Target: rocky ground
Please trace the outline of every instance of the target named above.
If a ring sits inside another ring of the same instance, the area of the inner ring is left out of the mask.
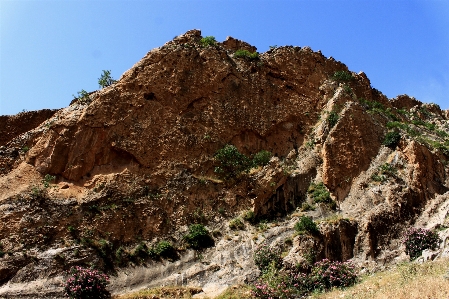
[[[94,266],[112,275],[111,291],[115,294],[155,285],[189,285],[202,287],[206,293],[213,294],[233,284],[251,282],[259,275],[251,256],[259,243],[282,244],[285,251],[284,263],[300,263],[312,249],[316,259],[353,260],[362,267],[375,269],[404,259],[404,249],[400,241],[403,231],[411,226],[440,229],[444,241],[438,255],[446,255],[446,234],[448,203],[449,112],[404,95],[389,99],[372,87],[365,73],[351,73],[345,65],[310,49],[290,46],[279,47],[257,55],[249,55],[257,50],[247,43],[230,37],[222,43],[205,44],[200,31],[192,30],[151,51],[112,85],[90,93],[88,97],[74,100],[70,106],[57,111],[26,112],[15,116],[2,116],[0,152],[0,296],[8,298],[61,297],[63,273],[74,265]],[[263,150],[271,152],[272,157],[267,164],[251,167],[231,177],[213,171],[219,166],[216,153],[230,143],[248,158]],[[192,223],[203,223],[212,234],[215,245],[201,252],[187,247],[183,237]],[[173,243],[176,258],[153,260],[141,252],[163,240]],[[320,232],[318,236],[294,235],[293,227],[301,215],[308,215],[319,223]],[[231,230],[229,222],[242,217],[243,229]],[[256,220],[245,221],[241,215],[253,211]]]

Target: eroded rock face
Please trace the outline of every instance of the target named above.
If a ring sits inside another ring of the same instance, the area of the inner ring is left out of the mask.
[[[40,292],[69,266],[93,264],[106,271],[118,271],[119,280],[115,282],[116,291],[125,285],[145,286],[145,277],[152,277],[163,283],[183,284],[187,280],[200,285],[212,284],[221,287],[231,283],[252,281],[257,277],[251,256],[259,243],[284,244],[286,238],[293,238],[293,246],[284,262],[292,264],[304,262],[313,250],[316,259],[354,260],[390,263],[403,252],[399,240],[403,230],[419,219],[432,219],[433,224],[444,221],[434,215],[447,201],[449,182],[449,131],[448,112],[406,96],[390,100],[371,86],[365,73],[351,73],[345,65],[310,49],[288,46],[268,50],[256,59],[235,57],[235,50],[257,51],[255,47],[231,37],[216,45],[202,46],[200,30],[192,30],[149,52],[114,84],[90,94],[90,103],[74,100],[71,105],[56,112],[40,125],[30,120],[28,131],[12,130],[0,152],[0,247],[4,254],[0,261],[0,281],[14,283],[17,293],[0,287],[0,294],[17,294],[25,282],[46,282],[27,286],[27,293]],[[218,164],[213,155],[227,144],[233,144],[249,158],[262,149],[274,154],[267,165],[252,167],[248,171],[230,179],[225,179],[213,170]],[[180,259],[173,263],[152,262],[154,269],[132,268],[139,263],[137,248],[154,246],[159,240],[171,240]],[[216,246],[205,251],[206,261],[200,262],[192,251],[186,252],[185,235],[191,223],[204,223],[213,233]],[[292,237],[294,224],[304,214],[320,223],[320,234]],[[262,222],[256,227],[253,220],[244,221],[245,232],[231,232],[226,222],[244,212],[259,219],[282,219],[272,225]],[[323,183],[324,202],[308,188],[313,183]],[[387,133],[398,132],[398,139],[393,144],[385,142]],[[345,72],[347,79],[335,78],[336,71]],[[26,251],[27,256],[16,254]]]

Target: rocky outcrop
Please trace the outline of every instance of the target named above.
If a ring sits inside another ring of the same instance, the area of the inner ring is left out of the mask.
[[[6,145],[10,141],[21,134],[31,130],[35,128],[55,114],[58,110],[42,109],[44,110],[22,112],[16,115],[9,116],[7,115],[0,115],[0,147]]]
[[[255,57],[234,55],[237,50],[257,51],[255,47],[231,37],[221,42],[204,46],[200,30],[192,30],[149,52],[114,84],[89,94],[89,99],[74,100],[70,106],[53,113],[20,114],[7,119],[9,125],[29,115],[29,127],[11,130],[0,152],[0,283],[9,282],[0,288],[0,297],[25,288],[30,296],[45,289],[51,294],[59,292],[62,271],[75,264],[94,265],[103,270],[117,273],[114,292],[131,284],[134,289],[150,285],[149,278],[155,283],[209,285],[216,289],[230,284],[253,281],[258,273],[250,256],[261,242],[285,246],[287,238],[293,243],[284,262],[292,265],[322,258],[390,263],[403,253],[399,240],[403,229],[431,218],[433,222],[445,222],[435,216],[447,200],[449,184],[449,133],[448,112],[404,95],[390,100],[371,86],[366,73],[351,73],[345,65],[310,49],[290,46],[274,48]],[[229,177],[215,171],[219,161],[213,156],[227,144],[232,144],[250,160],[261,150],[272,152],[272,158],[261,165],[247,165],[244,172]],[[201,261],[194,251],[186,249],[184,235],[191,223],[203,223],[211,230],[216,246],[203,252],[205,260]],[[149,257],[137,258],[140,249],[153,246],[162,240],[169,240],[174,246],[179,261],[150,261]],[[309,216],[319,223],[320,233],[293,236],[294,225],[301,216]],[[242,232],[231,231],[227,224],[232,217],[244,222]],[[39,118],[49,118],[38,126]],[[152,267],[144,267],[143,262],[151,263]],[[269,219],[278,219],[267,225]]]

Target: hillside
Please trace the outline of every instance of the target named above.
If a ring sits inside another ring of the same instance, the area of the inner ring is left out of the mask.
[[[305,47],[283,46],[258,54],[255,47],[231,37],[222,42],[202,38],[200,30],[192,30],[151,51],[111,85],[74,100],[69,106],[56,112],[26,112],[34,117],[3,117],[8,124],[15,124],[14,119],[23,119],[19,129],[2,128],[0,154],[0,295],[9,298],[58,298],[62,296],[61,281],[65,271],[74,265],[94,266],[112,275],[111,292],[116,294],[149,286],[168,285],[185,285],[210,288],[212,293],[237,283],[251,283],[260,274],[252,259],[254,249],[261,243],[282,244],[285,252],[284,263],[295,265],[305,260],[306,253],[314,252],[313,259],[352,260],[362,268],[374,269],[405,259],[401,238],[405,229],[414,226],[440,229],[441,237],[446,235],[449,188],[449,111],[442,111],[436,104],[424,104],[405,94],[390,100],[371,85],[366,74],[351,72],[344,64]],[[196,251],[185,239],[189,224],[205,224],[211,233],[210,248]],[[302,215],[311,216],[319,225],[319,235],[293,234],[295,224]],[[153,256],[160,241],[168,241],[173,247],[167,256]],[[445,240],[439,254],[446,255]]]

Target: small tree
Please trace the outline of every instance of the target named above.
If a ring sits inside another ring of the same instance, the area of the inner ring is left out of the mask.
[[[101,88],[103,88],[111,85],[115,83],[116,81],[111,76],[111,71],[109,70],[103,70],[103,74],[101,76],[98,80],[98,83]]]
[[[111,297],[110,293],[106,289],[107,284],[109,283],[109,277],[106,275],[96,270],[83,268],[78,266],[70,268],[70,276],[66,282],[64,289],[66,296],[72,299],[105,299]]]
[[[219,164],[219,166],[215,168],[215,172],[220,174],[226,179],[236,177],[241,173],[250,169],[251,163],[249,159],[243,154],[239,152],[237,148],[233,145],[227,144],[223,148],[218,150],[215,154],[215,159]]]

